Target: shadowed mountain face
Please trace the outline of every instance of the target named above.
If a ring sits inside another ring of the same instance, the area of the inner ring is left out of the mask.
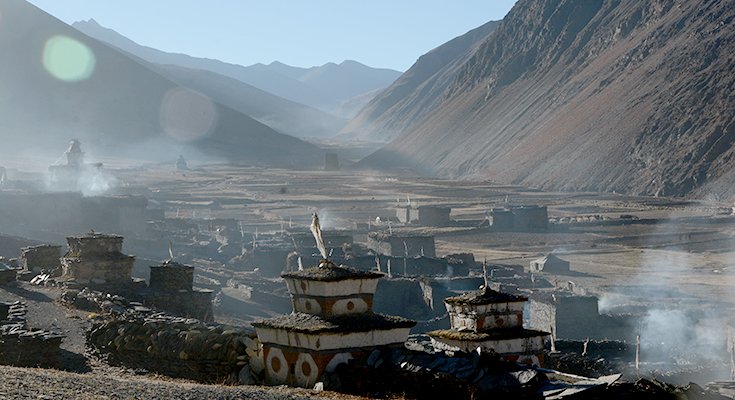
[[[316,67],[306,68],[293,67],[279,62],[268,64],[257,64],[246,67],[210,59],[192,57],[187,55],[168,53],[138,44],[110,29],[102,27],[94,20],[74,22],[73,26],[88,35],[153,63],[209,71],[235,79],[280,97],[315,108],[342,118],[351,117],[355,111],[354,106],[343,106],[344,103],[361,101],[360,106],[365,104],[365,94],[389,86],[401,73],[390,69],[372,68],[354,61],[345,61],[339,64],[331,63]]]
[[[520,0],[492,35],[458,68],[440,106],[382,150],[365,160],[367,164],[409,164],[424,171],[449,177],[474,178],[567,190],[623,191],[648,194],[677,195],[697,192],[720,195],[733,195],[735,179],[733,160],[735,133],[735,29],[735,8],[729,0],[713,0],[696,2],[615,0]],[[380,118],[399,121],[405,111],[387,110]]]
[[[70,138],[80,138],[85,144],[85,149],[104,154],[135,157],[139,159],[164,160],[176,158],[167,152],[201,153],[211,158],[276,165],[314,164],[322,160],[321,152],[310,144],[280,133],[195,91],[179,86],[118,51],[96,41],[57,20],[23,0],[7,0],[0,3],[0,47],[7,56],[0,65],[0,126],[4,142],[15,146],[16,151],[41,151],[45,148],[58,153],[62,152]]]
[[[343,137],[353,137],[368,141],[385,142],[393,139],[441,105],[444,93],[455,78],[458,68],[462,66],[478,47],[495,29],[500,21],[491,21],[436,48],[418,59],[413,66],[390,86],[375,97],[358,113],[340,133]]]

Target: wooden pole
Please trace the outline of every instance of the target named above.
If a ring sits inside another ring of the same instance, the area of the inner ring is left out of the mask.
[[[640,356],[640,335],[637,335],[636,338],[636,345],[635,362],[635,366],[636,370],[639,370]]]

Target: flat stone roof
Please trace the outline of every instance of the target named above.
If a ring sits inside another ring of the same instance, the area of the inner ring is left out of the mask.
[[[194,267],[190,265],[182,264],[175,261],[169,260],[167,260],[161,264],[157,265],[150,266],[150,268],[169,268],[188,269],[194,269]]]
[[[442,330],[438,330],[427,332],[430,337],[451,340],[479,342],[494,340],[501,340],[525,338],[544,336],[549,336],[549,333],[540,331],[521,328],[504,329],[500,328],[481,332],[464,331],[450,330],[452,329]]]
[[[512,302],[524,302],[528,300],[528,298],[524,296],[509,294],[493,290],[488,287],[484,287],[484,288],[474,291],[467,292],[461,295],[446,298],[443,302],[450,304],[459,304],[482,305],[497,303]]]
[[[368,271],[364,271],[343,265],[339,266],[327,260],[322,260],[319,266],[305,269],[301,271],[281,273],[282,278],[290,278],[304,280],[331,282],[354,279],[379,279],[385,275],[381,273]]]
[[[399,317],[372,313],[366,313],[347,315],[343,315],[327,318],[320,317],[315,315],[303,313],[292,313],[292,314],[275,317],[270,319],[253,322],[252,327],[258,327],[280,329],[304,333],[334,333],[363,332],[375,330],[386,330],[398,328],[410,328],[416,325],[415,321]]]

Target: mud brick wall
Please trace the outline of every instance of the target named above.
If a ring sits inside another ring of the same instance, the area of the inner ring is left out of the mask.
[[[215,324],[207,324],[194,319],[172,317],[162,313],[157,313],[145,316],[128,316],[124,318],[116,318],[94,325],[88,335],[88,344],[101,353],[107,355],[110,362],[132,368],[139,368],[169,376],[190,379],[205,383],[222,382],[236,382],[239,376],[247,375],[253,383],[259,381],[262,370],[262,357],[259,343],[252,331],[241,329],[236,330]]]

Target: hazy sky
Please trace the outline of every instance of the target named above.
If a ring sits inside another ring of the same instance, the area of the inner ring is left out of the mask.
[[[502,19],[516,0],[464,0],[457,2],[439,0],[213,0],[28,0],[66,23],[93,18],[102,25],[115,30],[140,44],[171,52],[177,52],[245,65],[270,62],[276,60],[292,65],[305,67],[351,59],[376,67],[392,68],[403,71],[409,68],[418,57],[431,49],[488,21]]]

